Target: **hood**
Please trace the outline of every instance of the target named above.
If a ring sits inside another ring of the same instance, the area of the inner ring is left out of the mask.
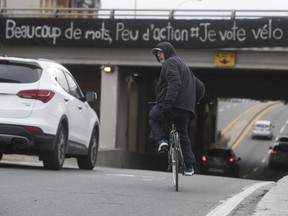
[[[161,42],[157,44],[156,47],[152,49],[152,55],[153,53],[156,57],[158,59],[156,55],[157,50],[158,51],[162,51],[164,54],[165,60],[166,60],[171,57],[176,55],[176,52],[174,47],[171,43],[167,42]]]

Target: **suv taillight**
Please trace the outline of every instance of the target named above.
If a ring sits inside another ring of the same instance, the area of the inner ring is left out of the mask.
[[[205,155],[202,156],[202,161],[207,161],[207,159]]]
[[[18,92],[17,95],[18,96],[22,98],[29,99],[34,99],[42,101],[44,103],[46,103],[52,99],[52,98],[55,94],[56,93],[50,90],[23,90]]]
[[[235,161],[235,159],[231,157],[230,159],[229,157],[229,162],[232,163],[236,162]]]
[[[24,128],[30,132],[35,133],[42,133],[43,132],[41,128],[32,126],[24,126]]]

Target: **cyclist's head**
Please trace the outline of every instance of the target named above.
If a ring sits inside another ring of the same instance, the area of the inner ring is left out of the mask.
[[[177,54],[176,53],[175,49],[171,43],[167,42],[161,42],[157,44],[155,48],[152,49],[152,54],[156,56],[157,60],[162,64],[164,63],[164,61],[173,56]],[[161,53],[163,53],[163,59],[160,58]]]

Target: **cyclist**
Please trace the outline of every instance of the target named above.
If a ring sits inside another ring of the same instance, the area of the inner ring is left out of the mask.
[[[190,120],[194,113],[195,106],[203,96],[205,91],[205,86],[193,73],[189,68],[177,55],[175,49],[171,43],[167,42],[161,42],[152,49],[152,52],[156,57],[158,61],[162,66],[158,83],[158,93],[155,106],[149,111],[149,122],[151,129],[150,137],[156,140],[159,144],[158,153],[168,152],[168,147],[167,136],[165,132],[165,122],[173,120],[180,134],[181,148],[184,156],[184,160],[186,167],[184,174],[191,177],[194,173],[193,165],[196,161],[195,157],[192,151],[192,147],[190,141],[188,131]]]

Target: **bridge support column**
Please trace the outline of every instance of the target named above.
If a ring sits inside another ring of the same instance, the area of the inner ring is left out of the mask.
[[[116,142],[117,120],[117,112],[118,84],[118,80],[119,72],[118,67],[115,66],[113,72],[108,73],[102,72],[101,79],[101,91],[100,114],[100,136],[99,149],[116,149]]]

